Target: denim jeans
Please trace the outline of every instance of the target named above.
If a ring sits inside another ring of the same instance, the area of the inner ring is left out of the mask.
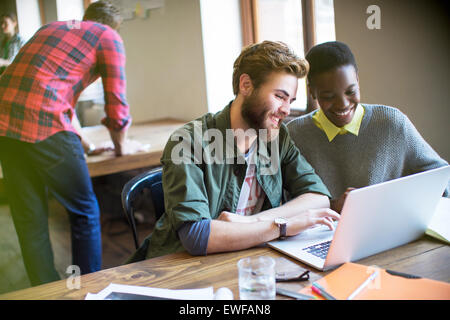
[[[72,132],[62,131],[38,143],[28,143],[5,137],[0,137],[0,157],[4,178],[4,182],[12,216],[19,241],[26,270],[32,285],[37,285],[60,279],[54,265],[53,253],[49,237],[48,218],[48,191],[68,210],[71,229],[72,259],[74,265],[79,265],[82,274],[93,272],[101,269],[101,242],[100,215],[98,203],[94,192],[79,137]]]

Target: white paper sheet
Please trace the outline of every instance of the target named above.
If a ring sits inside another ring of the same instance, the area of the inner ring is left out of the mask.
[[[124,144],[128,153],[133,154],[139,152],[146,152],[150,150],[151,145],[149,144],[144,144],[136,140],[128,139],[126,139]],[[98,145],[98,147],[109,148],[114,149],[114,145],[112,141],[109,140],[102,143]]]
[[[155,288],[140,286],[124,285],[112,283],[96,294],[90,293],[86,294],[85,300],[145,300],[164,299],[187,300],[212,300],[214,297],[213,287],[198,289],[182,289],[178,290]]]
[[[450,244],[450,199],[442,197],[439,202],[434,215],[430,224],[426,232],[429,235],[447,243]]]

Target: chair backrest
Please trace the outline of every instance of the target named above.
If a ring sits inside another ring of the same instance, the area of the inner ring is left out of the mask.
[[[159,219],[164,212],[164,195],[162,185],[162,168],[157,168],[147,172],[145,172],[136,176],[126,183],[122,190],[121,199],[122,197],[122,206],[133,233],[136,249],[139,247],[139,243],[134,214],[134,207],[135,201],[142,193],[143,189],[149,189],[155,210],[156,219]]]

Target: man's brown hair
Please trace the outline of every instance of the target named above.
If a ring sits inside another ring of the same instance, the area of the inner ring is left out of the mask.
[[[98,1],[89,5],[84,14],[83,19],[85,21],[93,21],[101,23],[107,25],[116,30],[117,30],[122,21],[120,10],[112,4],[107,1]]]
[[[294,75],[298,78],[302,78],[306,76],[309,69],[309,65],[307,61],[298,57],[284,42],[263,41],[262,43],[249,45],[243,49],[240,55],[236,60],[234,64],[233,77],[233,91],[236,96],[239,92],[239,83],[241,74],[248,74],[252,81],[253,87],[256,89],[266,81],[267,76],[273,72],[285,72]]]

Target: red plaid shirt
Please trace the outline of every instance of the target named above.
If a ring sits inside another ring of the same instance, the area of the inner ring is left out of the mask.
[[[71,123],[74,112],[74,107],[81,92],[101,75],[104,89],[106,118],[101,122],[111,129],[119,130],[130,124],[129,108],[126,101],[125,58],[123,43],[118,33],[108,26],[90,21],[69,21],[67,22],[53,22],[42,27],[36,33],[21,49],[13,62],[0,77],[0,135],[33,143],[39,142],[60,131],[69,131],[76,132]]]

